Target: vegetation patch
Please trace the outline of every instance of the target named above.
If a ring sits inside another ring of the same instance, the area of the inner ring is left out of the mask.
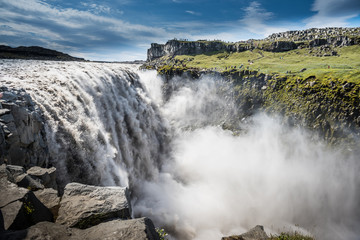
[[[275,236],[272,236],[268,239],[271,240],[315,240],[315,239],[309,236],[302,235],[296,232],[294,233],[284,233],[284,232],[279,235]]]

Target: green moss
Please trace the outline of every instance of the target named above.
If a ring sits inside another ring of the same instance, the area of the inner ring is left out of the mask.
[[[296,232],[294,233],[281,233],[280,235],[274,236],[272,236],[268,239],[271,240],[313,240],[315,239],[309,236],[302,235]]]
[[[23,203],[24,209],[26,213],[27,214],[29,215],[33,213],[35,210],[34,206],[31,204],[32,203],[28,201]]]
[[[337,52],[337,56],[319,57],[315,55],[319,48],[314,48],[311,50],[308,48],[292,50],[292,51],[276,53],[263,51],[259,49],[248,51],[231,53],[227,52],[218,52],[210,54],[191,55],[180,55],[175,57],[175,59],[186,62],[187,67],[191,68],[208,69],[215,69],[221,72],[232,66],[240,67],[242,64],[244,69],[256,70],[268,74],[273,74],[292,75],[303,78],[314,75],[318,78],[341,78],[354,83],[360,83],[360,45],[355,45],[346,47],[331,49]],[[269,43],[260,41],[256,43],[260,46],[264,46]]]

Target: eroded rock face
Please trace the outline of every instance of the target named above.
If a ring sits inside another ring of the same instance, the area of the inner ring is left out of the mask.
[[[66,185],[62,199],[60,204],[59,215],[56,222],[62,224],[72,227],[84,229],[98,224],[108,219],[116,218],[125,219],[129,219],[131,216],[131,210],[129,198],[129,194],[127,188],[117,187],[101,187],[86,185],[78,183],[71,183]]]
[[[10,89],[6,87],[0,87],[0,92],[2,92],[2,96],[0,99],[0,163],[5,163],[15,165],[23,166],[27,168],[33,166],[44,166],[47,164],[48,156],[44,126],[44,121],[40,110],[31,99],[30,95],[26,93],[24,89]]]

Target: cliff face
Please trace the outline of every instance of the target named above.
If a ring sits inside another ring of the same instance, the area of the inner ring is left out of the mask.
[[[327,28],[323,29],[312,29],[301,31],[291,31],[273,34],[267,38],[262,40],[254,40],[242,41],[234,43],[228,43],[220,41],[207,41],[203,40],[195,41],[170,40],[165,44],[152,43],[150,48],[147,52],[147,61],[152,61],[163,56],[190,55],[204,54],[214,52],[224,51],[231,52],[240,52],[248,50],[259,49],[272,52],[281,52],[293,50],[299,48],[325,46],[337,47],[342,46],[348,46],[356,44],[360,44],[360,28]]]
[[[174,92],[172,81],[174,76],[180,76],[192,79],[198,79],[203,76],[208,76],[221,77],[233,84],[233,95],[239,114],[238,119],[250,117],[259,111],[263,111],[272,114],[274,113],[283,116],[284,121],[291,125],[298,125],[316,132],[321,137],[331,144],[338,144],[345,143],[349,148],[355,149],[360,135],[360,100],[358,93],[360,90],[360,86],[343,80],[337,80],[326,82],[313,76],[303,79],[292,77],[281,77],[277,75],[264,74],[254,70],[248,70],[232,69],[222,72],[217,72],[206,70],[201,71],[194,69],[178,68],[169,66],[158,69],[159,74],[163,76],[165,83],[163,89],[165,100],[169,99],[170,95]],[[237,128],[233,126],[229,126],[230,129]]]
[[[0,99],[0,164],[4,163],[22,166],[24,167],[39,166],[46,166],[48,158],[48,150],[45,133],[45,123],[42,117],[42,113],[40,110],[32,100],[29,94],[28,94],[22,89],[10,89],[6,87],[0,87],[0,91],[2,95]]]
[[[189,41],[169,40],[166,44],[162,44],[152,43],[150,49],[148,49],[147,61],[151,61],[157,58],[164,56],[187,55],[201,54],[215,52],[220,51],[239,52],[248,50],[253,48],[252,43],[246,44],[240,42],[236,43],[227,43],[220,41]]]

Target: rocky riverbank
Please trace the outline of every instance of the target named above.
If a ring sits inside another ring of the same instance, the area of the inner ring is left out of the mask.
[[[26,171],[23,167],[3,164],[0,168],[0,209],[1,213],[0,220],[0,231],[1,239],[106,239],[144,239],[157,240],[159,236],[151,220],[147,218],[131,219],[131,205],[127,188],[115,187],[98,187],[75,183],[67,184],[64,190],[64,194],[60,196],[56,182],[56,168],[48,168],[32,167]]]

